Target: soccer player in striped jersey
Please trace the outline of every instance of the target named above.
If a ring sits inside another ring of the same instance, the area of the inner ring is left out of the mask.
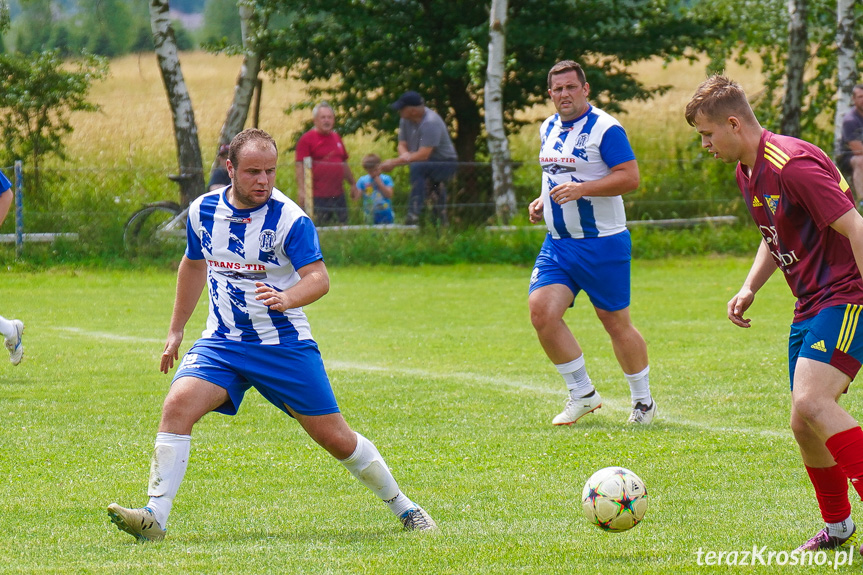
[[[295,419],[308,434],[390,507],[408,530],[431,530],[437,526],[428,514],[402,493],[373,442],[352,430],[341,415],[302,306],[315,302],[329,291],[329,279],[313,223],[299,207],[274,186],[278,155],[275,141],[264,131],[253,129],[243,131],[232,140],[226,164],[232,184],[199,197],[189,208],[186,252],[179,266],[175,304],[160,367],[165,374],[175,365],[186,325],[205,286],[209,297],[209,315],[205,330],[180,363],[164,403],[152,459],[147,506],[131,510],[112,503],[108,508],[110,519],[122,530],[142,541],[160,540],[165,537],[168,515],[188,465],[192,426],[209,412],[236,415],[246,391],[252,386],[277,407]]]
[[[548,231],[531,276],[529,294],[531,320],[544,350],[561,375],[569,391],[564,410],[552,420],[553,425],[571,425],[583,416],[601,407],[601,398],[587,373],[582,348],[562,318],[580,291],[584,290],[611,339],[613,350],[630,387],[632,407],[628,422],[649,425],[658,410],[650,394],[647,345],[629,317],[631,240],[627,229],[622,195],[635,190],[639,182],[638,166],[625,132],[617,120],[588,102],[589,88],[581,65],[572,61],[560,61],[548,72],[548,92],[558,112],[544,121],[540,130],[541,146],[539,160],[543,172],[541,196],[529,204],[529,218],[534,223],[545,220]]]
[[[14,365],[18,365],[22,361],[23,355],[23,350],[22,337],[24,329],[24,325],[22,321],[17,319],[9,320],[0,315],[0,333],[3,337],[5,346],[10,354],[10,362]],[[0,224],[2,224],[6,217],[14,200],[14,196],[11,183],[2,171],[0,171]]]
[[[816,146],[796,138],[775,134],[761,127],[740,85],[719,74],[702,83],[686,107],[685,118],[701,136],[702,146],[717,159],[737,165],[736,178],[744,200],[762,236],[754,262],[739,292],[727,303],[728,318],[737,326],[748,328],[752,323],[745,316],[758,291],[775,271],[780,268],[797,301],[789,338],[789,369],[791,392],[791,427],[812,484],[826,526],[798,549],[810,551],[854,546],[858,540],[848,497],[848,481],[863,498],[863,428],[839,403],[863,362],[863,325],[858,320],[863,304],[863,219],[857,211],[848,184],[826,154]]]

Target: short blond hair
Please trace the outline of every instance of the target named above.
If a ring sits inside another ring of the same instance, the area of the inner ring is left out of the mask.
[[[695,118],[699,113],[709,120],[714,121],[723,121],[732,115],[750,123],[758,123],[744,91],[740,85],[725,76],[717,74],[710,77],[699,85],[685,109],[685,118],[690,126],[695,126]]]
[[[247,146],[251,145],[255,145],[263,148],[269,145],[278,155],[278,149],[275,141],[270,134],[262,130],[254,128],[249,128],[238,133],[231,141],[228,154],[228,158],[235,169],[238,165],[238,158],[241,150]]]

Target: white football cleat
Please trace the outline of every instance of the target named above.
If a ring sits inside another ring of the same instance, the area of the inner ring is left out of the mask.
[[[400,516],[402,522],[405,530],[429,531],[436,530],[437,526],[435,522],[422,507],[418,507],[409,510]]]
[[[133,536],[138,540],[142,542],[152,542],[161,541],[166,536],[166,530],[159,525],[152,511],[148,507],[130,509],[122,507],[115,503],[108,505],[108,514],[111,521],[121,530]]]
[[[5,346],[10,354],[10,362],[14,365],[20,364],[23,356],[23,350],[22,339],[24,328],[23,322],[19,320],[11,320],[15,330],[15,334],[11,337],[5,339]]]
[[[646,425],[651,423],[657,412],[657,406],[655,401],[651,401],[650,407],[638,401],[633,408],[630,416],[627,423],[632,423]]]
[[[598,409],[602,406],[602,400],[600,395],[595,389],[590,395],[575,399],[571,397],[567,399],[564,411],[553,418],[552,425],[570,425],[576,423],[581,417]]]

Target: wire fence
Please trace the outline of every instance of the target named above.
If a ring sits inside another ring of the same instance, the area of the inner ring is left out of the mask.
[[[14,180],[18,205],[14,218],[9,216],[0,229],[0,241],[44,241],[61,240],[92,245],[122,245],[127,221],[143,207],[154,202],[179,202],[179,186],[168,178],[175,170],[146,167],[53,167],[36,171],[20,164],[0,168]],[[440,221],[435,195],[427,193],[418,221],[411,220],[411,176],[407,167],[393,169],[392,225],[438,226],[443,223],[455,230],[502,224],[527,226],[527,205],[538,195],[541,172],[535,163],[513,163],[513,185],[517,208],[508,222],[497,218],[490,163],[480,162],[459,162],[451,178],[444,181],[446,221]],[[628,218],[635,226],[638,221],[688,220],[743,215],[743,208],[732,179],[729,186],[716,187],[688,165],[654,166],[642,164],[642,188],[624,197]],[[319,222],[320,226],[362,226],[370,223],[369,213],[363,209],[363,199],[350,197],[346,180],[341,185],[346,197],[346,217],[344,221]],[[283,162],[277,168],[276,187],[295,200],[298,196],[295,163]],[[357,179],[366,172],[358,162],[349,166]],[[306,186],[314,189],[314,180]]]

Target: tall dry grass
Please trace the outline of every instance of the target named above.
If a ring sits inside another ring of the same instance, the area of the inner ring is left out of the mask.
[[[176,152],[170,108],[154,54],[141,54],[115,59],[110,62],[110,74],[106,80],[94,85],[89,98],[102,108],[98,113],[78,113],[73,116],[74,133],[68,138],[68,150],[71,163],[82,165],[95,161],[101,166],[114,167],[176,165]],[[219,133],[233,96],[235,82],[240,69],[241,58],[197,52],[180,54],[182,70],[192,101],[205,165],[209,165],[215,154]],[[277,139],[283,159],[290,161],[293,136],[310,117],[310,111],[285,112],[291,107],[307,100],[304,84],[291,79],[264,77],[258,125]],[[373,136],[362,134],[345,137],[346,145],[358,159],[371,146],[377,153],[386,152],[388,143],[375,141]]]
[[[154,53],[115,58],[110,64],[110,74],[107,79],[94,85],[90,99],[101,106],[100,113],[78,113],[73,116],[74,133],[68,138],[68,149],[72,163],[84,165],[95,160],[99,165],[123,167],[141,165],[174,164],[176,155],[170,110]],[[693,136],[682,115],[683,107],[697,84],[705,78],[704,63],[673,62],[665,65],[659,58],[633,65],[632,72],[647,85],[672,85],[671,89],[647,102],[629,102],[619,118],[626,128],[640,158],[647,160],[660,159],[677,145],[685,142]],[[195,52],[181,54],[181,65],[193,104],[205,163],[212,160],[219,132],[232,98],[234,85],[241,63],[241,58]],[[285,110],[307,99],[303,84],[291,79],[266,77],[263,84],[259,126],[275,136],[284,154],[288,153],[292,135],[300,129],[309,116],[307,110],[286,114]],[[531,161],[536,152],[536,125],[554,110],[550,105],[534,107],[523,115],[533,123],[511,136],[514,160]],[[368,151],[386,154],[392,146],[388,142],[376,140],[373,134],[358,134],[346,137],[346,144],[356,157]],[[758,67],[745,68],[736,64],[729,64],[728,74],[739,81],[751,94],[761,88]]]

